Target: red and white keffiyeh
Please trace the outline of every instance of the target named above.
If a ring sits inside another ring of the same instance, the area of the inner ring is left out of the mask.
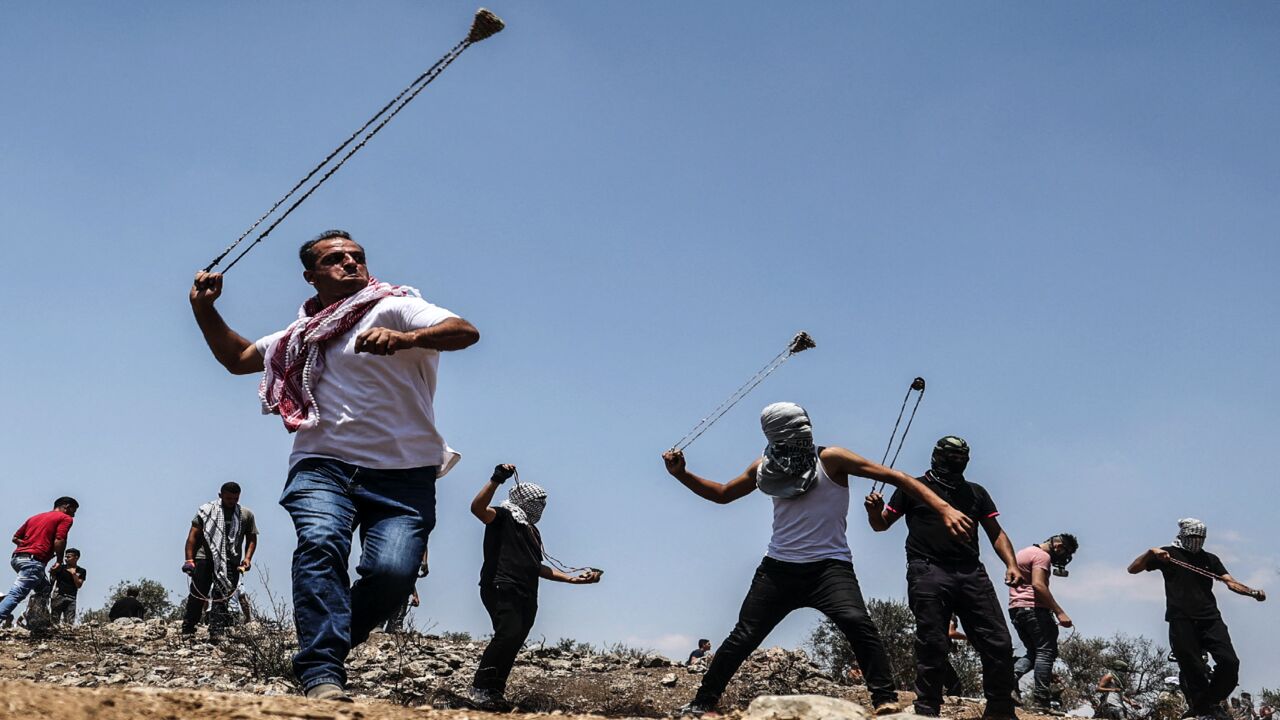
[[[371,277],[368,285],[357,293],[322,309],[318,296],[310,298],[300,307],[298,319],[287,328],[284,334],[270,349],[259,390],[263,413],[280,415],[287,430],[291,433],[303,428],[313,428],[319,423],[320,409],[315,399],[314,389],[323,374],[326,341],[338,337],[352,329],[381,299],[389,297],[422,297],[417,289],[407,286],[389,284]]]

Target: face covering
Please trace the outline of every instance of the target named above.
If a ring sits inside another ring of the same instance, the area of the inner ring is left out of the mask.
[[[517,483],[509,493],[508,500],[500,505],[507,509],[518,523],[531,526],[536,524],[540,519],[545,508],[548,495],[544,489],[537,485],[530,483]]]
[[[1207,530],[1203,522],[1194,518],[1185,518],[1178,521],[1179,532],[1173,544],[1190,553],[1197,553],[1202,551]]]
[[[761,413],[761,424],[768,443],[757,471],[757,486],[768,495],[784,499],[797,497],[808,491],[817,480],[817,452],[813,441],[810,421],[805,410],[795,403],[782,402],[769,405]]]
[[[947,487],[953,487],[964,480],[964,474],[969,458],[969,447],[964,439],[954,436],[947,436],[940,439],[936,444],[931,457],[931,468],[930,473],[934,480]]]

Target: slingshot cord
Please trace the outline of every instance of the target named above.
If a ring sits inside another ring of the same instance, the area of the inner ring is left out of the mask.
[[[885,464],[889,457],[889,453],[891,448],[911,393],[918,390],[918,395],[907,424],[899,440],[897,449],[893,455],[893,459],[889,462],[888,467],[893,468],[914,420],[914,418],[924,394],[925,386],[924,379],[918,377],[911,384],[906,393],[882,460],[881,465]],[[873,483],[872,492],[878,492],[877,483]],[[885,484],[881,483],[879,488],[883,489]]]
[[[213,590],[214,585],[211,585],[209,596],[206,596],[196,588],[193,577],[189,577],[189,591],[191,596],[205,603],[207,610],[211,610],[213,603],[219,603],[226,602],[235,597],[238,592],[243,578],[238,578],[236,583],[232,590],[225,597],[211,597],[215,594]]]
[[[415,87],[430,82],[429,75],[432,79],[443,69],[441,65],[452,61],[468,42],[464,40],[452,49],[406,87],[328,155],[324,160],[313,168],[284,195],[279,199],[236,240],[232,243],[203,270],[207,273],[222,260],[296,192],[330,162],[344,149]],[[250,247],[264,239],[279,222],[278,219],[252,243]],[[318,188],[333,171],[332,170],[314,186]],[[381,126],[362,141],[362,146]],[[393,112],[392,116],[400,110],[407,101]],[[286,217],[298,203],[285,212]],[[240,258],[238,257],[226,269],[230,268]],[[344,157],[339,166],[346,161]],[[308,196],[315,188],[307,192]]]
[[[816,346],[811,337],[803,331],[794,336],[788,347],[771,360],[708,415],[704,417],[683,437],[672,446],[673,451],[683,451],[766,378],[784,364],[793,355]]]
[[[1171,556],[1166,559],[1173,564],[1203,576],[1219,581],[1226,582],[1221,576],[1199,567],[1179,560]]]
[[[531,531],[539,545],[539,548],[544,559],[554,568],[566,574],[570,575],[585,571],[596,571],[596,568],[586,567],[569,567],[565,564],[547,552],[541,538],[540,532],[535,532]],[[517,487],[520,483],[518,470],[513,470],[513,476]]]
[[[412,83],[387,105],[397,105],[353,147],[344,155],[322,176],[283,212],[223,269],[223,273],[227,272],[254,247],[267,237],[275,228],[323,184],[410,102],[468,47],[473,43],[469,38],[456,45],[430,69]],[[312,176],[352,140],[348,139],[307,176]],[[237,241],[207,267],[212,268],[241,241]],[[307,181],[305,177],[298,185],[276,204],[283,203],[299,187]],[[386,111],[385,107],[366,123],[365,128]],[[363,126],[352,137],[363,131]]]

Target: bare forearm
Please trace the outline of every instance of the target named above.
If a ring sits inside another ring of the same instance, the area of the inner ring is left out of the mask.
[[[539,574],[541,578],[559,582],[572,582],[572,576],[568,575],[546,565],[541,565]]]
[[[193,533],[189,533],[188,537],[185,543],[184,550],[184,560],[188,562],[193,562],[196,546],[196,540]]]
[[[464,349],[478,342],[480,336],[478,331],[470,322],[458,318],[454,318],[431,327],[423,328],[408,332],[409,344],[413,347],[443,351],[452,351]]]
[[[996,538],[992,540],[993,547],[997,554],[1006,565],[1006,567],[1011,567],[1016,566],[1016,554],[1007,533],[1001,531]]]
[[[1131,574],[1137,574],[1146,570],[1153,558],[1152,552],[1149,549],[1139,556],[1129,565],[1127,570]]]
[[[685,470],[676,476],[683,485],[700,497],[721,504],[725,503],[725,485],[701,477],[689,471]]]
[[[940,514],[951,507],[927,486],[912,476],[894,470],[890,470],[897,476],[896,480],[886,480],[891,484],[895,485],[916,498]]]
[[[209,348],[217,361],[230,372],[239,373],[239,364],[242,356],[252,343],[231,329],[213,306],[192,307],[196,321]]]
[[[247,562],[251,561],[256,551],[257,545],[257,541],[256,536],[250,536],[247,541],[243,560]]]
[[[67,543],[66,538],[58,538],[54,540],[53,547],[58,565],[64,563],[64,553]]]
[[[489,479],[474,498],[471,504],[471,512],[476,515],[480,514],[489,507],[499,485],[500,484]]]
[[[1047,584],[1033,584],[1033,588],[1036,598],[1046,603],[1056,615],[1064,614],[1065,612],[1057,602]]]

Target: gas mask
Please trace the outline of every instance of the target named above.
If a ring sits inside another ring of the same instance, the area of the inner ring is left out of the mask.
[[[1059,577],[1069,577],[1067,566],[1072,560],[1079,546],[1078,540],[1072,534],[1064,533],[1052,537],[1047,541],[1050,547],[1051,567],[1052,575]]]
[[[931,456],[931,474],[937,481],[946,486],[950,487],[963,480],[969,459],[969,447],[964,439],[954,436],[946,436],[937,441]]]

